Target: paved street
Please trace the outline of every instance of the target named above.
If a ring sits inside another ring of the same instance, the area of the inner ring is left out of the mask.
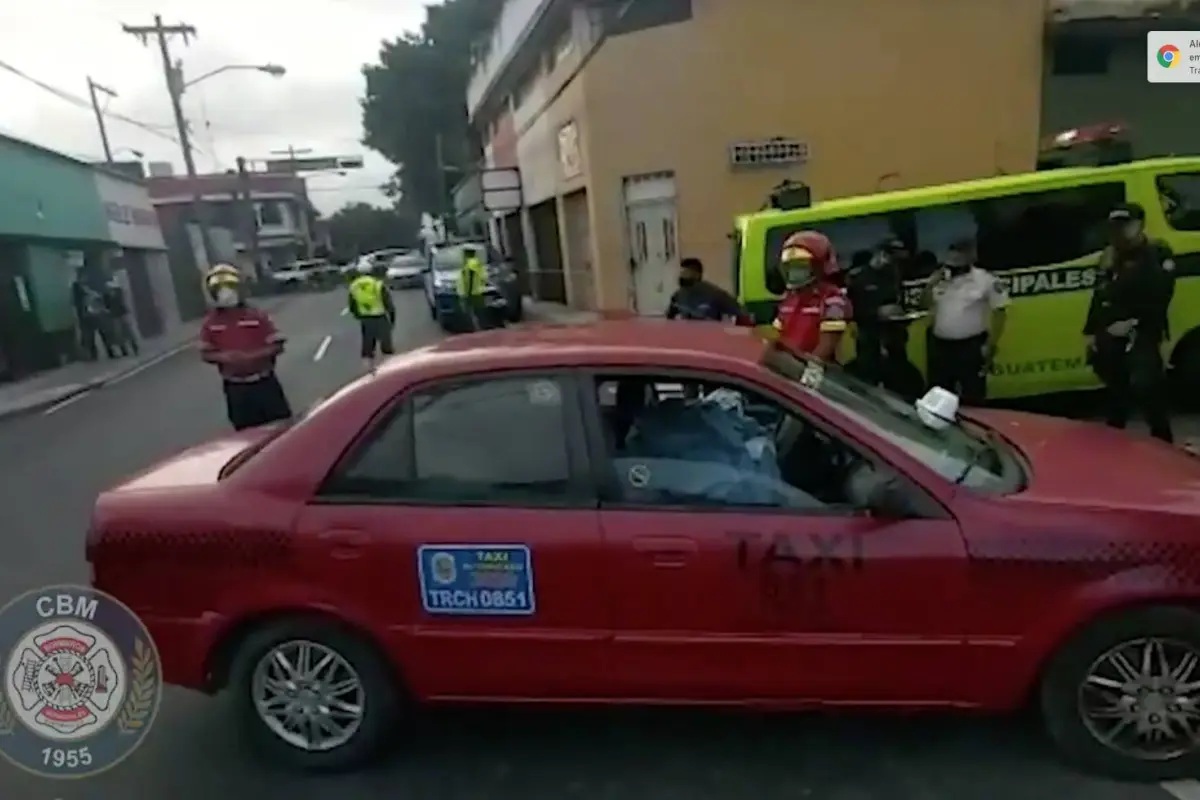
[[[232,733],[226,702],[168,688],[157,722],[145,745],[127,761],[102,776],[78,782],[48,781],[0,763],[0,798],[106,800],[137,797],[194,800],[221,797],[225,800],[331,798],[451,800],[568,798],[642,800],[725,798],[785,798],[921,800],[1167,800],[1161,788],[1123,786],[1076,776],[1051,760],[1035,725],[1025,720],[1002,722],[954,719],[764,717],[688,712],[602,713],[460,712],[439,714],[409,730],[388,763],[358,775],[306,779],[267,768],[256,762]],[[97,492],[153,461],[226,429],[222,401],[214,372],[188,351],[53,410],[0,423],[0,536],[0,597],[54,582],[84,582],[87,576],[82,547],[90,507]],[[341,293],[297,298],[276,314],[289,342],[280,373],[296,407],[303,409],[359,372],[354,323],[341,314]],[[438,338],[418,291],[399,295],[398,339],[407,348]]]

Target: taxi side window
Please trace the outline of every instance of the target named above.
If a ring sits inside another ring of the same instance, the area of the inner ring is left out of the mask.
[[[567,430],[569,403],[561,381],[553,377],[526,376],[466,383],[417,393],[406,401],[403,410],[374,429],[327,484],[323,495],[414,503],[514,506],[566,505],[572,500],[573,482]]]
[[[844,515],[861,509],[865,502],[858,489],[866,463],[848,444],[828,435],[804,418],[788,411],[772,398],[720,380],[641,374],[596,377],[598,448],[606,457],[602,504],[608,507],[655,509],[776,509],[818,515]]]
[[[1160,200],[1168,222],[1173,229],[1181,231],[1200,231],[1200,173],[1181,173],[1170,175],[1159,176],[1157,183]]]

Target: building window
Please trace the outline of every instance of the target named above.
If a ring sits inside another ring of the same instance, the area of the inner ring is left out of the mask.
[[[629,0],[618,8],[608,26],[608,35],[613,36],[632,33],[656,27],[690,21],[693,16],[693,0]]]
[[[1051,57],[1052,74],[1062,76],[1104,75],[1108,73],[1110,60],[1112,53],[1112,44],[1105,40],[1077,37],[1059,37],[1053,43]]]
[[[1161,205],[1172,229],[1184,231],[1200,231],[1200,173],[1183,173],[1179,174],[1161,176],[1157,181]]]
[[[536,68],[526,73],[518,83],[517,88],[514,93],[514,107],[519,108],[527,103],[539,78],[539,74]]]
[[[568,20],[567,26],[557,39],[554,45],[546,54],[546,72],[550,72],[570,57],[574,50],[574,40],[573,31]]]
[[[277,201],[265,201],[257,204],[258,215],[258,219],[260,226],[280,226],[284,224],[284,218],[281,204]]]

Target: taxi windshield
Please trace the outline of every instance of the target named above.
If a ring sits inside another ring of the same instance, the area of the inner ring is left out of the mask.
[[[939,429],[928,426],[921,419],[913,405],[894,393],[861,381],[839,366],[796,356],[776,348],[764,361],[766,368],[814,393],[839,412],[875,435],[888,441],[944,478],[975,490],[990,494],[1009,494],[1023,489],[1026,478],[1021,461],[1011,447],[982,426],[960,420]]]

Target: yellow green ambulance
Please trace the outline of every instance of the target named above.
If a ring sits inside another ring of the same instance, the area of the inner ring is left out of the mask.
[[[988,398],[1004,399],[1093,388],[1100,385],[1086,362],[1082,332],[1101,253],[1107,242],[1107,215],[1118,203],[1137,202],[1147,210],[1146,235],[1164,242],[1175,252],[1176,288],[1169,316],[1171,340],[1163,346],[1173,377],[1192,394],[1200,394],[1200,157],[1139,160],[1112,166],[1064,168],[832,200],[789,210],[766,210],[737,218],[734,234],[734,284],[740,299],[761,325],[771,323],[779,297],[767,289],[767,271],[776,267],[783,240],[792,232],[814,228],[831,238],[843,268],[861,251],[872,251],[888,238],[900,238],[916,254],[903,275],[906,303],[915,309],[922,290],[950,244],[968,237],[976,242],[979,265],[1001,278],[1012,298],[1006,329],[988,383]],[[927,318],[912,323],[908,356],[924,373]]]

